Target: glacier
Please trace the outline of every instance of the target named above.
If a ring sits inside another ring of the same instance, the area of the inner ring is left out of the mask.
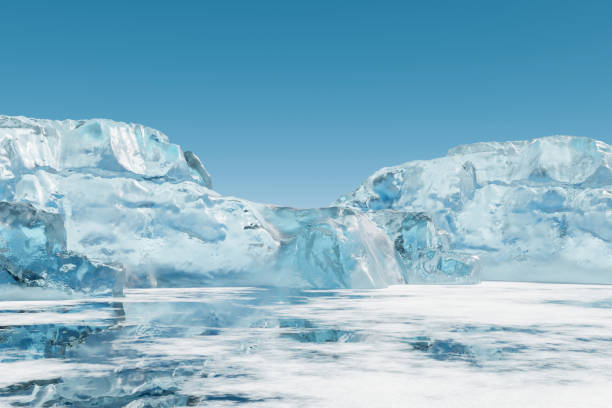
[[[211,177],[197,155],[171,143],[163,132],[143,126],[102,119],[57,121],[0,115],[0,201],[9,207],[40,218],[38,224],[30,226],[6,224],[9,244],[3,256],[15,265],[5,269],[5,275],[20,283],[91,292],[116,291],[118,281],[129,287],[173,287],[227,285],[259,285],[310,288],[371,288],[403,283],[473,283],[479,281],[479,264],[476,257],[455,251],[450,238],[432,218],[418,211],[371,211],[340,206],[317,209],[298,209],[262,204],[220,194],[213,190]],[[93,285],[91,276],[98,276],[105,284]]]
[[[483,280],[498,280],[595,283],[612,283],[612,164],[612,148],[603,142],[583,137],[565,136],[551,136],[527,141],[479,143],[452,148],[445,157],[429,160],[419,160],[381,169],[370,176],[354,191],[341,197],[333,204],[365,211],[395,210],[427,213],[438,227],[449,232],[456,249],[479,257]]]

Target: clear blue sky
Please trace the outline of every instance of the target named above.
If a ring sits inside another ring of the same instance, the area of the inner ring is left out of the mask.
[[[4,1],[0,9],[0,113],[57,119],[103,117],[149,125],[167,133],[172,141],[198,153],[211,173],[217,191],[260,201],[301,207],[322,206],[356,187],[363,179],[378,168],[420,158],[441,157],[451,146],[478,141],[523,139],[561,133],[589,136],[612,143],[612,1],[432,1],[262,1],[18,1]]]

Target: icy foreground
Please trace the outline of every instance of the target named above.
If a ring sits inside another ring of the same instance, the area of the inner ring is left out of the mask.
[[[0,116],[0,199],[17,217],[0,212],[0,231],[4,240],[2,258],[5,265],[0,281],[16,281],[26,284],[98,292],[115,288],[125,277],[127,286],[149,286],[262,285],[322,288],[351,287],[366,288],[413,282],[471,283],[478,280],[478,264],[473,257],[454,253],[450,247],[450,238],[427,215],[403,211],[364,211],[337,207],[303,210],[259,204],[236,198],[223,196],[213,191],[210,177],[199,158],[191,152],[184,152],[161,132],[143,126],[103,120],[56,121]]]
[[[484,279],[562,282],[612,283],[612,148],[602,142],[580,137],[555,136],[528,141],[497,143],[480,143],[453,148],[444,158],[425,161],[415,161],[379,170],[363,182],[358,189],[338,200],[337,205],[366,210],[392,209],[406,211],[421,211],[430,214],[435,223],[452,235],[455,248],[480,257]]]
[[[164,288],[128,289],[122,299],[103,298],[8,301],[0,294],[0,368],[0,406],[63,407],[247,407],[276,408],[309,407],[481,407],[485,408],[548,407],[610,407],[612,372],[612,287],[604,285],[569,285],[499,282],[485,282],[480,285],[405,285],[373,290],[280,290],[272,288]]]

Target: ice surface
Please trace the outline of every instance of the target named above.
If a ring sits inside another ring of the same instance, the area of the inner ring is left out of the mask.
[[[0,373],[0,406],[61,407],[223,407],[241,405],[260,407],[501,407],[610,407],[612,372],[612,288],[604,285],[569,285],[486,282],[479,285],[405,285],[373,290],[283,290],[272,288],[185,288],[128,289],[123,299],[98,298],[45,301],[0,301]],[[12,341],[1,343],[10,332]]]
[[[449,232],[456,249],[480,256],[483,279],[535,281],[612,283],[612,153],[612,149],[605,143],[581,137],[555,136],[519,142],[481,143],[453,148],[444,158],[424,161],[415,161],[379,170],[363,182],[357,190],[339,199],[335,204],[366,210],[390,209],[428,213],[438,227]]]
[[[191,152],[183,152],[161,132],[142,126],[104,120],[56,121],[0,116],[0,199],[13,203],[26,203],[38,211],[57,215],[65,225],[65,251],[86,257],[95,263],[120,264],[126,269],[128,287],[157,287],[220,285],[262,285],[322,288],[349,287],[370,288],[415,281],[464,283],[477,281],[477,272],[472,259],[454,255],[447,246],[442,247],[431,223],[411,230],[402,223],[407,214],[396,212],[381,217],[346,208],[329,208],[302,210],[265,205],[219,194],[211,189],[212,182],[200,159]]]

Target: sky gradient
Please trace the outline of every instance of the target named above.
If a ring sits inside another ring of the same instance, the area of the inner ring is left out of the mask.
[[[101,117],[144,124],[164,131],[173,142],[198,154],[212,175],[215,189],[222,193],[270,203],[300,207],[323,206],[358,186],[363,179],[380,167],[441,156],[452,146],[486,140],[515,140],[558,134],[582,135],[612,143],[612,2],[606,1],[226,1],[171,2],[119,1],[23,1],[3,2],[0,13],[0,113],[56,119]]]

